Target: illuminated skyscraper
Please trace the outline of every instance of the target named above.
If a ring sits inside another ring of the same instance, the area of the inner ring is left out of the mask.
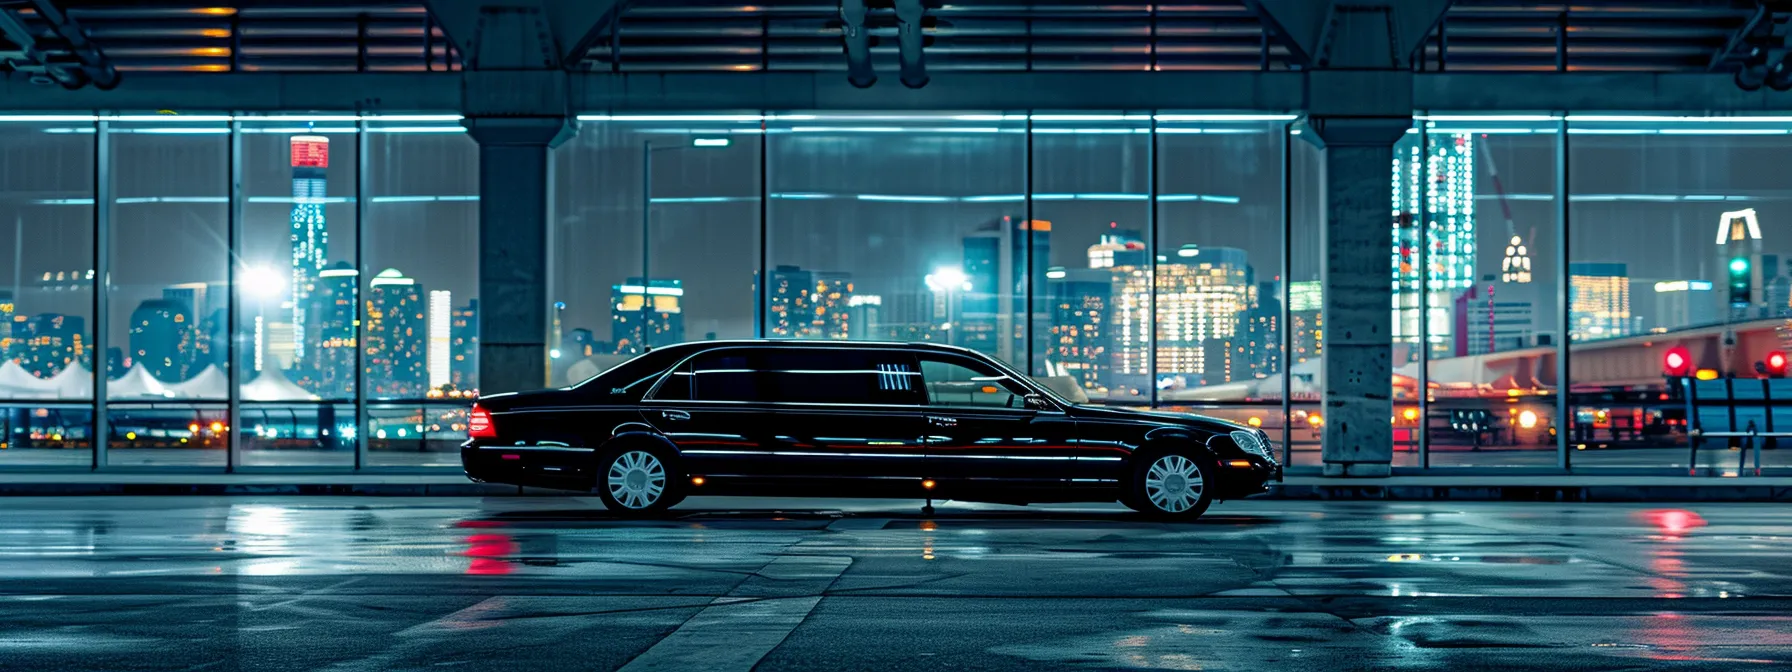
[[[0,364],[12,357],[13,340],[16,306],[13,292],[9,290],[0,290]]]
[[[963,272],[970,286],[962,295],[954,340],[956,344],[990,354],[1021,368],[1026,368],[1026,316],[1048,314],[1050,301],[1043,285],[1049,264],[1051,222],[1004,215],[981,223],[963,239]],[[1034,344],[1033,362],[1042,362],[1050,339],[1049,324],[1034,319],[1032,340]],[[1035,284],[1030,307],[1028,301],[1029,276]]]
[[[395,269],[385,269],[369,282],[364,340],[364,362],[370,397],[387,398],[420,398],[426,393],[426,309],[421,286]]]
[[[1280,282],[1271,281],[1258,283],[1247,316],[1247,335],[1245,345],[1247,361],[1244,373],[1249,376],[1260,377],[1282,370],[1283,355],[1280,288]]]
[[[769,321],[764,330],[765,337],[772,338],[820,339],[848,339],[852,332],[852,315],[849,309],[853,295],[854,287],[849,273],[807,270],[791,265],[779,265],[769,275],[767,314]]]
[[[1289,327],[1292,331],[1291,348],[1287,358],[1292,365],[1318,359],[1321,355],[1323,344],[1322,301],[1321,283],[1317,281],[1290,282],[1288,295],[1289,303]]]
[[[1429,311],[1429,334],[1424,340],[1435,354],[1448,355],[1454,344],[1450,333],[1455,323],[1450,314],[1457,296],[1474,284],[1476,220],[1474,193],[1474,144],[1470,133],[1430,133],[1430,147],[1421,147],[1415,134],[1397,145],[1392,163],[1392,221],[1394,245],[1392,251],[1393,337],[1396,342],[1419,344],[1420,309]],[[1424,273],[1426,297],[1420,298],[1420,274]],[[1423,218],[1424,240],[1421,244],[1419,220]],[[1416,357],[1418,348],[1407,349]],[[1418,266],[1423,255],[1424,269]]]
[[[1156,339],[1157,384],[1162,388],[1189,387],[1219,384],[1252,377],[1243,345],[1247,334],[1245,320],[1255,292],[1244,251],[1233,248],[1198,248],[1183,246],[1172,259],[1160,256],[1157,266]]]
[[[881,312],[883,299],[881,295],[854,294],[847,298],[847,311],[848,315],[847,326],[849,340],[873,340],[880,338],[877,329],[881,324]]]
[[[1070,377],[1085,390],[1104,396],[1108,391],[1107,380],[1109,337],[1107,327],[1114,286],[1114,274],[1107,269],[1064,269],[1054,268],[1047,271],[1045,292],[1050,306],[1049,339],[1044,360],[1044,368],[1047,375]]]
[[[1102,235],[1088,253],[1091,269],[1107,269],[1111,277],[1107,319],[1103,325],[1107,333],[1109,364],[1106,383],[1111,395],[1119,397],[1148,397],[1150,393],[1150,347],[1152,336],[1150,265],[1141,233],[1135,230],[1119,230],[1111,224],[1109,232]]]
[[[451,352],[452,296],[449,290],[435,290],[429,292],[428,316],[427,376],[429,389],[439,389],[451,383]]]
[[[24,322],[24,353],[18,359],[23,368],[41,378],[50,378],[75,363],[87,364],[87,347],[84,341],[84,319],[77,316],[46,313],[33,316]]]
[[[326,175],[329,153],[328,137],[312,135],[297,135],[290,138],[293,203],[290,220],[291,234],[291,290],[292,360],[296,363],[306,363],[310,357],[306,341],[315,329],[307,321],[307,312],[312,306],[311,298],[319,273],[326,267],[328,242],[325,220]]]
[[[186,328],[180,348],[181,358],[177,365],[179,377],[165,380],[175,382],[197,374],[208,366],[222,363],[228,337],[225,306],[227,295],[224,283],[193,282],[173,285],[163,288],[163,298],[179,302],[186,310]]]
[[[456,389],[464,391],[477,389],[479,333],[478,328],[478,300],[469,300],[467,304],[455,310],[452,316],[451,327],[451,382]]]
[[[1575,342],[1625,336],[1632,334],[1632,323],[1627,268],[1625,264],[1612,262],[1576,262],[1569,265],[1569,297],[1571,318],[1570,337]]]
[[[314,330],[309,342],[313,345],[312,356],[302,369],[303,374],[294,382],[325,399],[352,398],[355,384],[355,351],[358,346],[356,296],[359,272],[348,262],[340,261],[320,271],[312,295],[312,307],[307,316],[309,329]]]
[[[639,354],[647,348],[673,344],[684,341],[684,329],[681,302],[683,295],[682,283],[678,280],[654,278],[649,286],[643,286],[641,277],[627,279],[626,284],[612,286],[612,343],[618,354]]]
[[[187,320],[190,309],[185,303],[174,299],[163,298],[143,301],[131,313],[128,334],[129,357],[133,365],[142,365],[153,377],[166,382],[185,381],[193,372],[184,371],[188,358],[181,347],[188,341],[193,325]]]

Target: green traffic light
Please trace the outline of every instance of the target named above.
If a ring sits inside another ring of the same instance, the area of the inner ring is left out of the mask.
[[[1747,258],[1741,257],[1737,257],[1730,260],[1729,267],[1732,273],[1739,274],[1747,272],[1749,268],[1749,262]]]

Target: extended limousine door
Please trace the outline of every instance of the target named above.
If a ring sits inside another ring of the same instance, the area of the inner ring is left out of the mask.
[[[928,471],[941,478],[990,479],[1051,485],[1079,477],[1074,423],[1062,411],[1029,409],[1025,402],[1026,389],[998,369],[972,358],[951,354],[923,353],[918,355],[928,397],[925,413],[928,424]]]

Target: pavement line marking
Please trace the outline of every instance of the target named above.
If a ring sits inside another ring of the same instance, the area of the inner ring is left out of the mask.
[[[642,672],[701,669],[710,672],[749,672],[805,620],[822,598],[820,594],[852,563],[848,557],[806,556],[780,556],[725,596],[718,597],[678,628],[621,668],[621,672]]]

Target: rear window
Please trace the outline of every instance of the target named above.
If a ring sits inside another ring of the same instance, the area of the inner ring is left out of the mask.
[[[918,405],[921,401],[919,376],[911,357],[906,353],[895,351],[817,348],[812,350],[783,349],[767,350],[764,357],[764,368],[776,401],[792,403],[865,404],[888,405]]]
[[[923,401],[919,373],[911,356],[901,351],[779,348],[730,348],[702,354],[670,373],[653,398],[660,401],[706,401],[902,405],[918,405]]]

